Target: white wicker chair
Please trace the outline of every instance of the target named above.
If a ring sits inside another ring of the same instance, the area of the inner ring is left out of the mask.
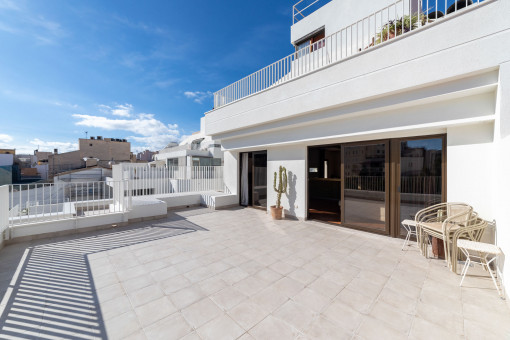
[[[477,218],[477,214],[473,212],[473,208],[469,205],[464,203],[454,203],[448,202],[434,205],[430,207],[420,210],[416,215],[415,219],[417,230],[418,243],[423,254],[428,258],[428,241],[430,236],[443,240],[444,246],[445,259],[448,265],[452,270],[456,271],[457,255],[452,253],[451,249],[454,233],[461,228],[472,224]]]

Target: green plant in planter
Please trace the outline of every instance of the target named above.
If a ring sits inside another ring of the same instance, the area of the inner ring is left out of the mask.
[[[381,32],[377,34],[375,44],[380,44],[380,43],[401,35],[417,28],[418,26],[418,20],[420,20],[423,27],[427,22],[427,17],[422,14],[416,14],[411,16],[406,15],[402,18],[395,20],[391,20],[383,26]]]
[[[287,189],[287,172],[285,167],[281,166],[279,168],[279,174],[278,187],[277,184],[277,172],[274,172],[274,178],[273,187],[276,193],[277,193],[277,198],[276,207],[278,210],[281,206],[281,197],[282,193],[286,193]]]

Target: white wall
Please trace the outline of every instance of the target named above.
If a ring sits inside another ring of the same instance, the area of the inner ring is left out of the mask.
[[[229,193],[239,195],[239,189],[238,191],[239,181],[239,152],[233,151],[226,151],[224,154],[224,182],[225,186]]]
[[[273,189],[274,173],[279,171],[279,166],[283,166],[287,168],[288,182],[287,193],[282,195],[281,203],[284,208],[284,212],[286,216],[293,216],[302,219],[306,218],[306,171],[307,147],[303,145],[297,145],[299,146],[284,147],[267,150],[267,174],[268,212],[270,206],[276,204],[277,194]]]
[[[494,123],[485,123],[485,124],[451,127],[447,129],[447,200],[451,202],[464,202],[470,204],[481,217],[490,220],[494,219],[494,203],[492,199],[492,188],[495,183],[494,178],[491,174],[494,164],[495,159],[494,150]]]
[[[510,257],[510,197],[509,193],[510,189],[510,89],[510,61],[500,66],[500,85],[498,93],[498,100],[496,112],[498,118],[496,122],[495,131],[496,146],[494,150],[495,159],[492,163],[492,172],[495,178],[494,189],[493,193],[494,199],[494,208],[498,231],[498,242],[500,246],[505,254],[507,259]],[[506,260],[505,273],[506,278],[510,278],[510,261]],[[506,284],[507,292],[510,292],[510,280],[506,279]]]

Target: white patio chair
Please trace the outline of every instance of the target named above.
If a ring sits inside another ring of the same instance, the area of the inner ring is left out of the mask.
[[[498,265],[497,260],[499,256],[503,255],[503,253],[499,247],[493,244],[484,243],[480,242],[463,239],[459,239],[457,242],[457,247],[463,252],[466,257],[466,261],[462,273],[462,278],[460,284],[461,287],[465,277],[470,266],[471,262],[480,264],[488,271],[495,286],[499,294],[502,299],[506,299],[503,275]],[[495,275],[491,268],[491,264],[495,261]],[[500,279],[500,284],[499,286],[496,277]],[[479,260],[473,262],[473,258]]]
[[[410,238],[413,234],[416,238],[417,237],[416,226],[416,222],[413,220],[406,219],[401,222],[402,226],[406,230],[407,234],[404,241],[402,248],[402,251],[409,244]]]

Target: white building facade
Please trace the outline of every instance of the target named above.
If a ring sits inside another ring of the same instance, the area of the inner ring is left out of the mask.
[[[413,216],[421,208],[439,201],[468,202],[485,220],[496,220],[499,245],[510,254],[510,199],[507,193],[510,188],[510,48],[510,0],[444,1],[442,7],[435,1],[405,1],[333,0],[308,16],[304,16],[291,27],[291,41],[297,49],[295,53],[215,93],[215,109],[205,114],[205,133],[223,144],[225,183],[231,193],[238,194],[240,204],[258,206],[266,209],[275,204],[276,194],[272,188],[274,172],[283,164],[289,173],[289,189],[282,199],[286,215],[302,219],[317,219],[396,237],[401,236],[400,221]]]

